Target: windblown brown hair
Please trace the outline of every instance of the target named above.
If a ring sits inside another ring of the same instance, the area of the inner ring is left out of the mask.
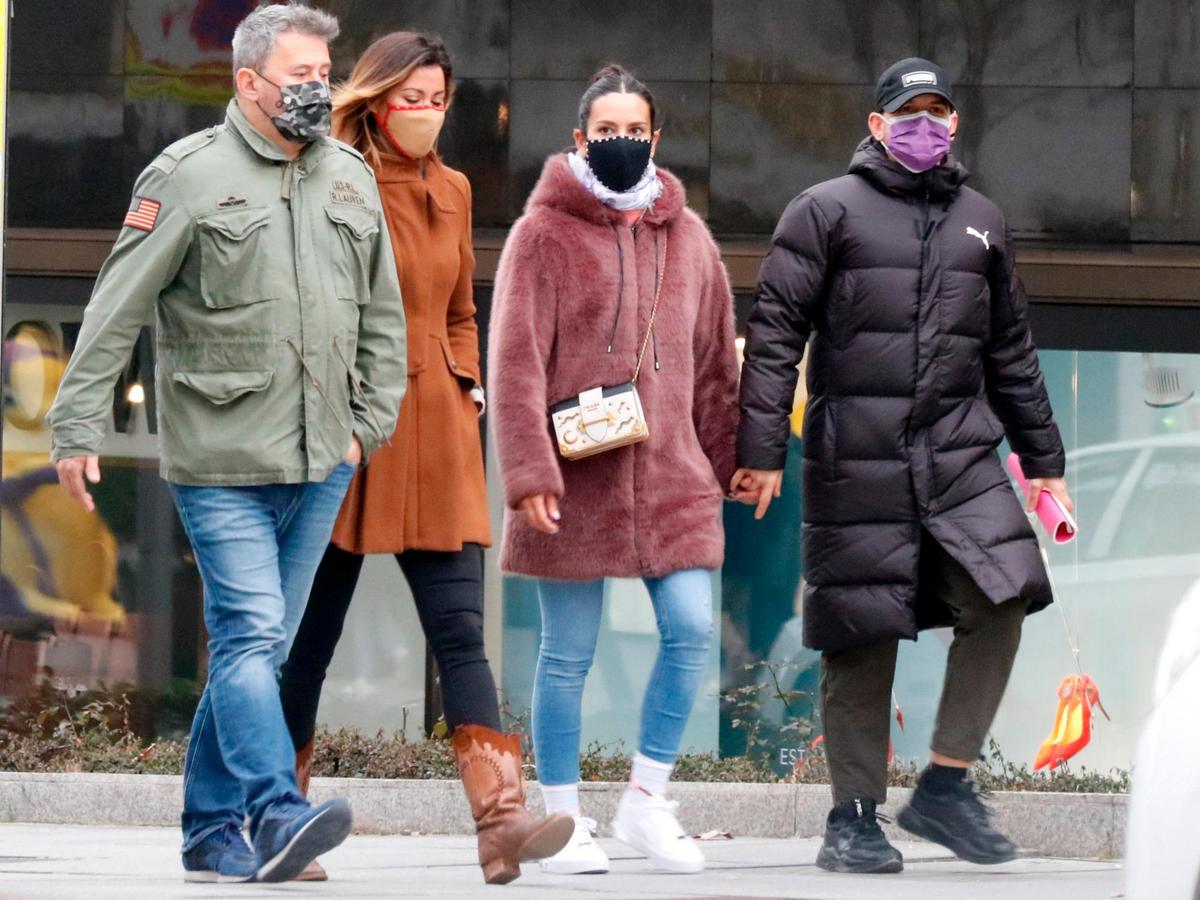
[[[405,31],[389,33],[375,41],[363,52],[347,81],[337,87],[333,96],[332,129],[334,137],[352,146],[365,156],[372,165],[379,167],[381,155],[393,153],[391,146],[381,132],[373,114],[378,101],[407,79],[415,69],[432,65],[442,67],[447,85],[446,104],[448,108],[453,94],[451,60],[441,38],[434,34]]]

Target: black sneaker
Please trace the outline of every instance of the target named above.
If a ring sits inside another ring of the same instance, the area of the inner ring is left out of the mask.
[[[946,847],[961,859],[974,863],[987,865],[1008,862],[1016,857],[1017,847],[991,825],[989,812],[980,799],[976,786],[970,780],[962,779],[946,789],[936,792],[919,782],[910,802],[898,815],[898,824],[911,833]]]
[[[873,874],[898,873],[903,870],[903,858],[900,852],[889,843],[879,825],[875,801],[866,799],[855,799],[835,806],[828,815],[824,842],[818,854],[816,865],[826,871],[842,873]]]

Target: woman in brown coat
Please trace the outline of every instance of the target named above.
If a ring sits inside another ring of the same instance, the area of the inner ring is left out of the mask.
[[[303,788],[309,775],[320,690],[357,583],[365,553],[393,553],[412,591],[423,629],[437,659],[445,708],[460,769],[479,832],[480,862],[488,882],[508,882],[519,875],[518,862],[557,853],[572,833],[573,823],[564,815],[537,822],[524,810],[519,740],[502,734],[496,689],[483,646],[483,548],[491,542],[478,417],[483,410],[477,329],[472,295],[471,192],[466,176],[443,165],[435,149],[452,91],[450,59],[438,37],[400,31],[377,40],[366,51],[334,99],[334,135],[362,152],[375,171],[399,274],[407,317],[408,385],[395,434],[353,481],[311,590],[309,604],[282,673],[281,691]],[[334,192],[326,211],[335,219],[338,204],[355,201],[354,191]]]

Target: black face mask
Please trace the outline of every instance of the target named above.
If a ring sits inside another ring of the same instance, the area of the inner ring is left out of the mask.
[[[622,193],[634,187],[642,177],[650,161],[652,145],[651,139],[640,139],[620,136],[587,141],[587,162],[592,171],[605,187],[615,192]]]

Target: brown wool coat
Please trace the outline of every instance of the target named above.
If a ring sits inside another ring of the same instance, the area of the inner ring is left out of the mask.
[[[335,545],[356,553],[395,553],[413,549],[457,552],[466,543],[491,544],[477,408],[468,393],[480,380],[479,349],[472,289],[474,259],[471,242],[471,190],[467,178],[432,156],[421,162],[386,156],[376,174],[400,278],[408,329],[408,386],[391,446],[382,446],[353,480],[332,535]]]
[[[719,569],[723,559],[722,499],[734,470],[738,376],[731,291],[717,248],[702,220],[686,207],[682,183],[660,169],[665,191],[634,236],[621,214],[602,205],[578,183],[562,154],[551,158],[505,246],[497,277],[489,343],[489,407],[507,503],[500,568],[513,573],[564,580],[662,575],[687,568]],[[655,327],[659,370],[649,349],[638,386],[651,434],[649,441],[573,462],[560,458],[549,426],[548,406],[590,388],[630,380],[653,303],[656,263],[655,238],[668,249],[664,285]],[[554,536],[535,531],[514,509],[522,498],[543,491],[561,497],[560,532]],[[618,318],[618,241],[624,266],[624,289]],[[611,353],[606,351],[615,320],[618,325]]]

